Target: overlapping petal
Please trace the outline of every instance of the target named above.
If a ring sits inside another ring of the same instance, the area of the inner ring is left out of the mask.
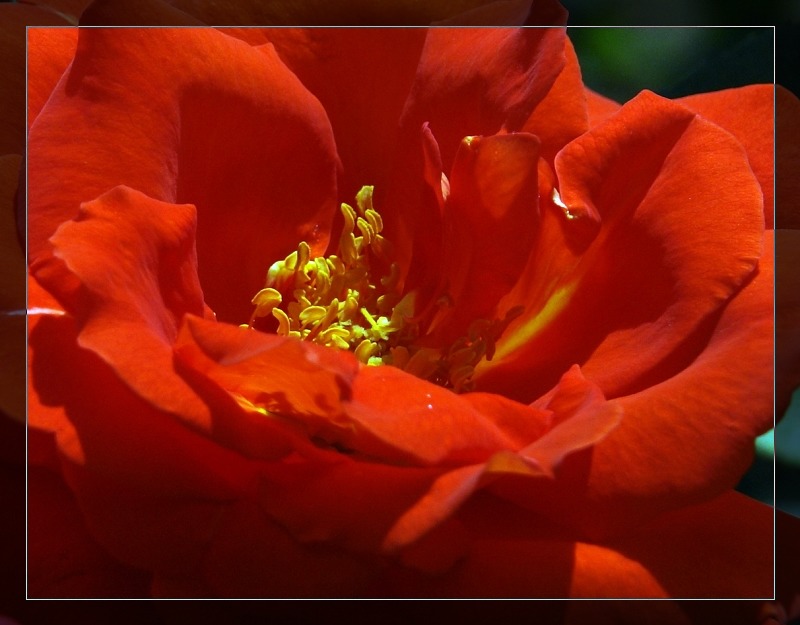
[[[77,46],[78,30],[69,28],[50,29],[46,28],[33,28],[28,31],[28,57],[27,61],[28,77],[28,111],[27,121],[29,130],[41,110],[51,95],[62,75],[73,59]]]
[[[753,85],[745,87],[689,96],[676,100],[678,102],[731,133],[743,145],[754,174],[759,182],[763,193],[765,222],[767,228],[773,228],[774,180],[775,165],[774,160],[775,145],[774,136],[775,121],[774,116],[776,87],[772,85]]]
[[[536,107],[525,122],[522,130],[537,136],[542,146],[541,151],[542,157],[552,164],[556,154],[568,143],[589,129],[589,108],[588,104],[591,100],[583,84],[578,60],[574,49],[569,39],[565,39],[565,64],[547,94]],[[552,123],[557,119],[559,123]]]
[[[483,138],[471,137],[463,140],[450,173],[450,195],[444,206],[442,221],[443,232],[438,293],[449,299],[439,319],[434,319],[431,331],[440,344],[448,344],[460,336],[466,335],[471,322],[480,319],[495,319],[497,304],[522,276],[539,226],[538,185],[538,160],[540,143],[535,136],[524,132]],[[428,271],[436,265],[428,258]]]
[[[629,532],[622,540],[603,546],[570,539],[536,516],[489,498],[473,500],[461,513],[459,528],[447,528],[470,546],[468,553],[449,576],[422,575],[410,568],[387,570],[387,579],[379,579],[375,588],[391,588],[399,597],[523,597],[666,598],[672,596],[712,596],[733,598],[771,595],[773,563],[762,553],[771,551],[771,510],[738,494],[731,493],[705,504],[687,508]],[[665,623],[681,622],[681,615],[676,606],[663,617]],[[448,543],[448,535],[438,534],[436,540]]]
[[[24,4],[4,4],[0,5],[0,51],[3,61],[0,71],[0,78],[4,86],[0,98],[0,110],[4,111],[0,124],[0,155],[9,154],[22,154],[25,146],[26,40],[26,25],[66,25],[70,23],[64,18],[44,7],[31,6]]]
[[[90,596],[108,598],[139,597],[148,592],[149,576],[146,572],[123,566],[98,545],[86,527],[81,513],[72,494],[58,476],[42,469],[30,469],[28,473],[28,497],[27,552],[29,565],[27,585],[28,597],[73,598],[79,596]]]
[[[534,251],[528,267],[536,278],[521,284],[508,301],[526,305],[526,312],[505,334],[495,362],[484,370],[485,387],[512,393],[524,387],[532,400],[554,382],[553,373],[577,361],[610,397],[630,393],[667,377],[701,345],[702,325],[746,282],[761,256],[763,231],[762,195],[739,143],[716,126],[698,118],[684,108],[645,92],[625,106],[617,116],[571,143],[556,159],[558,194],[545,209],[559,213],[562,241],[553,260],[547,257],[549,246]],[[524,367],[524,378],[537,384],[520,385],[517,374]],[[728,182],[721,190],[716,183],[721,178]],[[646,343],[648,350],[630,349]],[[685,344],[694,331],[700,336]],[[686,160],[697,164],[687,169]]]
[[[336,153],[324,110],[274,54],[269,54],[210,29],[195,31],[192,37],[181,36],[182,30],[128,30],[88,29],[81,32],[78,51],[69,71],[50,99],[52,104],[37,118],[30,135],[29,150],[37,155],[29,170],[31,258],[36,259],[48,250],[47,239],[60,223],[75,216],[81,202],[99,196],[118,184],[125,184],[157,200],[195,204],[202,219],[197,242],[206,299],[221,317],[240,322],[249,316],[249,297],[262,285],[265,269],[276,258],[285,256],[301,239],[324,249],[335,205]],[[65,173],[56,179],[48,174],[55,169]],[[240,289],[230,288],[233,276]]]

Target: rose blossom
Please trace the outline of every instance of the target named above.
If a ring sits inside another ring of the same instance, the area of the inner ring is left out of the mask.
[[[91,29],[30,33],[29,235],[31,330],[31,456],[60,470],[77,498],[91,536],[120,562],[149,574],[157,596],[768,596],[771,592],[771,512],[729,491],[751,460],[753,439],[772,424],[771,235],[763,226],[771,221],[772,86],[751,87],[672,102],[646,91],[622,107],[584,90],[573,53],[561,30],[257,31]],[[350,231],[358,237],[349,268],[391,303],[355,298],[360,317],[295,296],[311,266],[346,257]],[[278,291],[281,302],[252,314],[261,288]],[[316,344],[328,329],[340,330],[348,351]],[[54,87],[43,70],[53,62],[68,68]],[[302,324],[333,312],[325,328]],[[380,235],[388,242],[374,253],[369,241]]]

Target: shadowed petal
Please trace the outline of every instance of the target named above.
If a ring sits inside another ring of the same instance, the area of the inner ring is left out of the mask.
[[[441,319],[433,322],[438,344],[445,345],[466,334],[471,322],[480,319],[494,319],[498,303],[520,278],[530,255],[530,248],[538,230],[537,180],[538,138],[525,133],[486,137],[469,137],[462,142],[451,173],[451,195],[445,204],[443,217],[442,284],[439,292],[447,295],[449,310],[443,310]]]
[[[28,34],[28,130],[32,126],[39,113],[51,95],[58,82],[71,62],[77,46],[78,29],[64,28],[30,28]]]
[[[200,213],[198,243],[202,278],[208,301],[221,317],[239,322],[249,317],[251,295],[263,285],[265,270],[274,259],[285,256],[303,239],[317,250],[324,248],[335,205],[336,154],[325,112],[271,50],[260,50],[211,29],[82,29],[74,63],[30,131],[30,252],[33,260],[50,249],[46,241],[60,223],[75,216],[81,202],[92,199],[122,183],[163,202],[192,202]]]
[[[533,254],[526,274],[534,278],[519,285],[509,304],[523,304],[526,312],[507,329],[499,344],[496,359],[481,372],[479,388],[512,394],[528,389],[530,400],[547,389],[556,373],[575,363],[611,397],[646,388],[676,371],[701,350],[714,316],[752,273],[761,255],[763,232],[762,195],[740,144],[730,135],[678,105],[644,91],[607,122],[570,143],[556,158],[560,196],[540,208],[556,212],[561,220],[548,225],[563,231],[561,248],[571,251],[553,265],[545,249]],[[551,241],[558,236],[551,229],[542,235]]]
[[[4,85],[0,95],[0,108],[3,112],[0,122],[0,154],[22,154],[25,148],[25,95],[26,73],[26,25],[65,25],[69,22],[64,18],[43,7],[36,7],[23,4],[5,4],[0,4],[0,52],[4,61],[0,66],[0,83]]]

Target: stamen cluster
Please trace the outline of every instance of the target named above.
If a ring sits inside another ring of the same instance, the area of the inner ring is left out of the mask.
[[[356,196],[356,209],[343,202],[341,209],[344,222],[336,254],[311,258],[310,245],[301,241],[296,251],[269,267],[265,285],[252,299],[255,309],[246,328],[255,328],[270,316],[277,324],[277,334],[353,352],[358,360],[367,365],[391,365],[459,392],[473,390],[475,368],[481,360],[493,358],[496,342],[511,321],[522,312],[514,308],[501,320],[477,319],[470,325],[467,336],[459,338],[446,348],[422,346],[417,341],[435,314],[435,307],[421,317],[415,317],[416,292],[401,293],[399,264],[390,261],[392,245],[382,236],[383,220],[372,204],[373,186],[364,186]],[[388,267],[388,273],[373,284],[371,273],[376,266]]]
[[[413,294],[402,298],[398,290],[399,267],[396,263],[389,264],[389,274],[382,277],[378,285],[371,283],[371,267],[377,260],[388,258],[390,245],[382,235],[383,223],[380,215],[372,206],[373,186],[364,186],[356,196],[357,210],[345,203],[340,206],[344,222],[337,255],[310,258],[310,246],[302,241],[295,252],[270,266],[265,285],[253,298],[252,303],[256,306],[249,324],[253,328],[257,319],[271,315],[278,321],[278,335],[313,341],[321,345],[353,351],[358,359],[365,364],[391,364],[392,336],[406,329],[403,340],[410,340],[405,320],[413,315]],[[282,307],[285,295],[292,298]]]

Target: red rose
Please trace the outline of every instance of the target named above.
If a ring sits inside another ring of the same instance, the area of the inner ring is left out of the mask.
[[[751,460],[753,439],[772,425],[772,251],[771,222],[772,86],[759,86],[671,101],[646,91],[621,107],[585,90],[563,30],[258,30],[84,30],[31,30],[29,117],[30,387],[31,458],[62,473],[97,544],[133,571],[131,595],[150,579],[154,596],[766,597],[772,589],[772,511],[730,491]],[[67,67],[55,86],[44,67]],[[86,588],[85,595],[122,591]]]

